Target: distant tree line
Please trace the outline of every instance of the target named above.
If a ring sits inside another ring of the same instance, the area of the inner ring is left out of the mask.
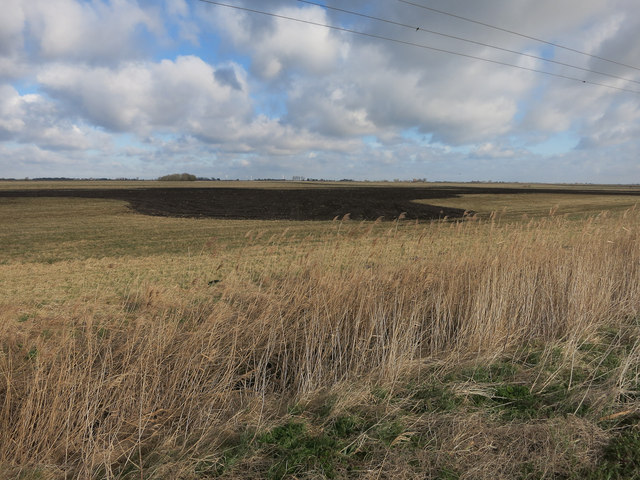
[[[35,177],[33,178],[26,177],[22,178],[0,178],[0,181],[76,181],[80,182],[89,181],[140,181],[140,178],[127,178],[123,177],[117,178],[95,177],[80,178],[76,177]]]
[[[19,181],[75,181],[79,182],[94,181],[156,181],[154,180],[147,179],[120,177],[116,178],[98,177],[88,177],[84,178],[72,177],[36,177],[32,178],[26,177],[22,178],[6,177],[0,177],[0,181],[10,182]],[[174,174],[158,178],[157,180],[168,181],[191,181],[195,180],[202,181],[221,181],[221,178],[209,177],[195,177],[194,175],[186,174]],[[186,175],[188,177],[182,177]]]
[[[158,181],[195,181],[198,179],[195,175],[187,173],[176,173],[174,174],[173,174],[162,176],[158,178]]]

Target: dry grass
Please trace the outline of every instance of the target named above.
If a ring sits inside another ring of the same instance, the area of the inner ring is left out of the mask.
[[[557,216],[513,224],[474,221],[432,224],[335,222],[320,236],[302,240],[299,232],[247,233],[243,247],[221,251],[205,244],[193,255],[84,259],[49,264],[8,264],[0,267],[3,297],[0,316],[0,465],[10,478],[151,478],[263,477],[270,465],[264,449],[231,463],[225,451],[239,432],[254,432],[247,444],[269,445],[270,438],[258,435],[287,419],[287,407],[306,405],[307,421],[324,408],[324,415],[308,438],[320,439],[341,415],[361,415],[364,419],[340,454],[359,468],[333,471],[332,475],[383,478],[445,477],[450,470],[462,478],[511,478],[527,465],[536,473],[567,474],[580,462],[593,462],[609,434],[596,420],[617,411],[637,411],[640,335],[637,319],[640,302],[640,213],[633,208],[620,215],[602,214],[577,223]],[[476,376],[448,378],[461,365],[487,365],[506,357],[513,364],[530,366],[523,371],[532,394],[544,395],[559,376],[567,376],[571,414],[530,423],[483,414],[481,399],[500,398],[499,385]],[[403,404],[416,395],[410,389],[397,398],[411,378],[443,382],[460,410],[443,414]],[[377,388],[385,389],[374,409],[371,392]],[[307,477],[331,474],[309,467]],[[333,397],[329,408],[312,405]],[[269,470],[274,477],[295,473]],[[617,360],[602,372],[614,352]],[[529,350],[541,358],[531,364]],[[584,404],[590,409],[575,417]]]
[[[193,219],[145,216],[134,213],[123,201],[99,199],[59,198],[0,198],[0,224],[7,227],[0,229],[0,265],[22,263],[51,263],[91,259],[109,258],[117,264],[124,256],[130,260],[154,256],[198,256],[205,250],[209,253],[214,249],[220,252],[246,247],[249,236],[261,235],[260,241],[263,246],[273,237],[279,237],[284,229],[289,229],[288,240],[296,242],[312,233],[315,237],[322,236],[326,222],[307,222]]]
[[[604,210],[611,211],[623,211],[632,207],[638,203],[639,199],[638,195],[616,195],[561,193],[536,193],[534,188],[530,192],[524,191],[520,193],[498,194],[463,194],[456,198],[431,200],[418,200],[418,203],[435,204],[447,207],[471,209],[483,218],[487,218],[493,213],[504,219],[516,220],[521,218],[542,217],[547,217],[551,211],[556,215],[562,215],[566,214],[582,218],[588,215],[594,215]]]

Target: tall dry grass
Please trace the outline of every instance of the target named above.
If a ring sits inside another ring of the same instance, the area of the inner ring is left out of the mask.
[[[640,305],[640,212],[634,209],[614,218],[604,214],[579,223],[556,217],[502,226],[496,218],[488,222],[377,225],[342,222],[333,238],[322,243],[272,240],[259,259],[248,255],[249,249],[232,259],[221,282],[195,294],[170,295],[149,284],[131,286],[122,298],[121,309],[107,318],[93,314],[96,309],[79,306],[44,324],[5,318],[0,327],[0,465],[17,470],[26,465],[46,465],[49,475],[72,478],[114,478],[126,471],[127,463],[142,471],[172,464],[157,456],[163,451],[177,461],[205,448],[213,452],[235,422],[259,422],[287,403],[341,382],[362,381],[389,383],[433,357],[453,361],[472,356],[494,355],[522,345],[561,341],[580,344],[604,326],[622,325],[637,316]],[[177,476],[179,472],[156,470],[157,478]],[[628,377],[621,373],[619,389]]]

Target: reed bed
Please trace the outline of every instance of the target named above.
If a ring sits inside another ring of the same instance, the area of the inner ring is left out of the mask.
[[[285,231],[265,242],[248,233],[246,246],[221,260],[204,249],[195,261],[217,278],[205,286],[196,281],[202,270],[193,269],[192,287],[170,290],[143,279],[122,289],[116,303],[99,315],[100,294],[37,321],[15,318],[16,310],[7,306],[0,325],[0,464],[9,475],[38,478],[199,478],[194,465],[205,457],[218,458],[226,440],[239,425],[252,425],[258,431],[291,406],[335,390],[345,392],[376,386],[392,389],[407,378],[437,365],[450,365],[499,357],[534,346],[563,345],[563,360],[566,365],[581,345],[592,342],[608,328],[633,339],[605,392],[611,402],[625,402],[625,392],[637,391],[639,351],[638,316],[640,305],[640,212],[633,208],[618,216],[603,214],[579,222],[556,217],[502,224],[499,218],[418,224],[399,220],[392,223],[360,223],[337,219],[321,239],[291,239]]]

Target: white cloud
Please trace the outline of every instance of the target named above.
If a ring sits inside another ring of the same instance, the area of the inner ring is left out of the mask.
[[[189,13],[189,8],[187,2],[184,0],[165,0],[166,10],[167,14],[171,17],[175,16],[186,17]]]
[[[318,148],[343,150],[356,142],[350,141],[328,140],[320,134],[282,124],[279,120],[260,115],[254,117],[250,93],[245,71],[236,64],[225,64],[214,68],[195,56],[178,57],[175,62],[166,59],[158,63],[127,63],[116,69],[58,64],[42,71],[38,78],[40,83],[52,97],[65,104],[88,122],[116,132],[136,132],[141,138],[157,132],[182,133],[192,135],[207,143],[216,144],[232,151],[253,152],[261,151],[270,154],[292,154],[311,148]]]
[[[623,103],[612,106],[601,116],[585,125],[583,129],[584,136],[578,147],[582,149],[606,146],[613,146],[636,141],[640,138],[640,107],[637,102],[628,101]]]
[[[217,81],[213,67],[195,56],[183,56],[174,61],[166,60],[159,62],[124,63],[117,68],[78,66],[61,64],[53,65],[41,71],[37,80],[51,95],[73,108],[89,121],[113,131],[131,131],[145,136],[155,128],[174,131],[184,128],[195,131],[220,128],[218,122],[232,121],[236,118],[250,115],[250,101],[246,92]],[[246,82],[242,68],[233,65],[225,67],[234,71],[236,82],[243,86]]]
[[[337,34],[325,28],[275,17],[266,28],[263,24],[259,28],[251,29],[251,13],[227,9],[216,9],[212,17],[213,24],[224,32],[236,47],[251,52],[254,62],[253,67],[260,76],[266,79],[273,79],[290,70],[302,69],[313,75],[325,74],[336,68],[337,64],[348,52],[348,43]],[[326,12],[323,8],[306,6],[301,8],[291,7],[283,7],[276,10],[277,14],[320,24],[328,24]]]
[[[2,15],[0,15],[0,55],[5,55],[13,53],[22,46],[22,31],[24,27],[25,17],[21,0],[4,0],[2,7]]]
[[[453,75],[450,68],[425,69],[422,63],[405,68],[392,64],[393,54],[380,46],[358,45],[351,48],[349,56],[342,67],[323,77],[300,77],[293,82],[289,97],[287,122],[300,124],[328,135],[341,136],[364,134],[388,135],[390,131],[398,132],[403,129],[416,128],[425,133],[432,134],[435,140],[463,144],[506,133],[512,126],[518,100],[533,84],[529,77],[521,72],[496,69],[491,66],[477,63],[466,63],[457,67],[458,73]],[[426,53],[424,60],[443,60],[436,54]]]
[[[141,28],[158,35],[163,33],[163,24],[153,9],[143,9],[133,0],[123,0],[82,2],[75,0],[32,0],[23,4],[29,25],[29,32],[38,45],[40,55],[47,59],[79,60],[93,62],[114,62],[126,58],[140,57]]]
[[[470,158],[492,158],[494,159],[499,158],[515,158],[518,153],[514,149],[498,145],[492,142],[486,142],[476,147],[471,153]],[[519,152],[521,156],[525,152]]]
[[[0,85],[0,139],[25,144],[34,143],[45,149],[80,150],[98,148],[103,148],[111,141],[107,135],[81,123],[75,123],[62,112],[58,108],[55,104],[42,95],[36,94],[20,95],[11,85]]]
[[[21,0],[6,0],[2,6],[2,13],[0,16],[0,81],[10,80],[14,80],[24,75],[26,68],[25,61],[21,54],[24,47],[23,29],[25,25],[26,17]]]
[[[11,85],[0,85],[0,138],[4,137],[7,138],[23,130],[25,125],[23,118],[23,102],[20,98],[17,91]]]

